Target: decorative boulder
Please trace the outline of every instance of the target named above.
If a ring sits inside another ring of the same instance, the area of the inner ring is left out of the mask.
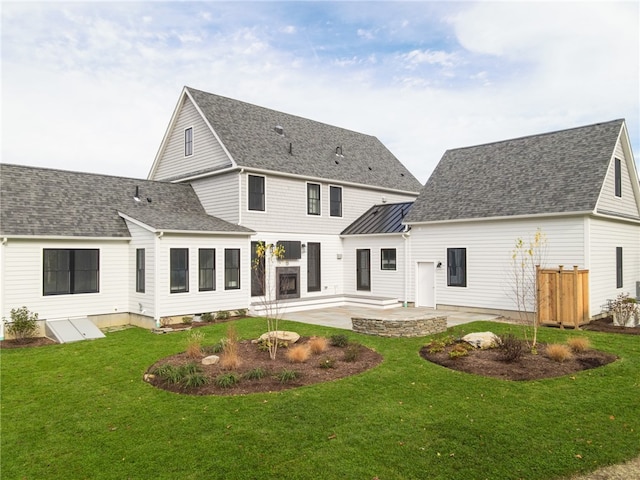
[[[273,332],[268,332],[260,336],[259,341],[268,341],[274,334],[278,341],[290,343],[295,343],[300,339],[300,335],[295,332],[287,331],[271,331]]]
[[[202,359],[201,363],[204,365],[214,365],[218,363],[220,359],[220,357],[216,355],[211,355]]]
[[[483,349],[495,347],[499,343],[499,339],[494,333],[490,332],[477,332],[465,335],[462,340],[477,348]]]

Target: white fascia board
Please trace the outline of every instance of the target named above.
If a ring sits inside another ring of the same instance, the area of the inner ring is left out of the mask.
[[[302,175],[249,167],[242,167],[246,173],[253,173],[290,178],[307,181],[331,184],[334,186],[350,186],[385,192],[396,193],[406,195],[413,195],[418,196],[420,192],[394,189],[376,186],[327,178]]]
[[[422,226],[438,224],[465,223],[477,222],[496,221],[523,220],[542,218],[572,217],[588,215],[595,215],[594,211],[590,210],[588,211],[566,212],[524,215],[501,216],[470,218],[444,220],[412,222],[403,222],[404,225],[415,226]]]
[[[218,170],[215,170],[198,174],[193,175],[178,179],[179,180],[171,180],[170,183],[179,183],[188,182],[204,178],[226,174],[228,173],[232,173],[237,171],[242,172],[242,168],[236,166],[234,167],[230,167]]]
[[[163,154],[167,145],[170,133],[173,129],[179,114],[180,107],[186,94],[186,87],[184,87],[180,95],[162,140],[159,148],[154,159],[151,169],[147,177],[148,180],[151,180],[157,168],[159,160]]]
[[[164,234],[189,235],[203,235],[230,236],[252,236],[256,234],[255,232],[241,232],[219,231],[201,231],[179,230],[169,230],[163,229],[161,232]]]
[[[373,237],[377,238],[386,237],[402,237],[410,232],[393,232],[391,233],[380,233],[358,234],[340,234],[339,237],[343,239],[352,238],[356,238]]]
[[[64,241],[121,241],[128,242],[133,238],[129,236],[123,237],[97,237],[85,236],[41,235],[0,235],[3,240],[41,240]]]

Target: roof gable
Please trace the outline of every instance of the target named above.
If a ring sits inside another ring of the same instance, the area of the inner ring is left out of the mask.
[[[407,223],[562,213],[594,211],[620,131],[624,123],[623,119],[609,122],[471,147],[447,150],[417,199],[407,219]]]
[[[128,238],[130,234],[121,213],[138,220],[156,230],[206,231],[213,232],[251,232],[251,230],[224,221],[206,214],[191,185],[149,181],[137,179],[13,165],[0,164],[0,234],[10,236],[59,236]],[[139,201],[134,199],[137,191]]]
[[[242,167],[324,179],[337,182],[356,183],[398,190],[416,192],[420,190],[421,184],[383,144],[375,137],[224,97],[185,87],[185,91],[205,118],[212,130],[236,165]]]
[[[404,218],[411,208],[413,202],[401,202],[403,203],[381,204],[375,205],[368,210],[343,231],[340,235],[356,235],[379,234],[400,233],[405,231]]]

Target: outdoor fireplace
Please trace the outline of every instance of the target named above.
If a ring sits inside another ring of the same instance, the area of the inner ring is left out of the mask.
[[[277,299],[299,298],[300,294],[299,275],[300,271],[300,267],[276,267],[277,287]]]

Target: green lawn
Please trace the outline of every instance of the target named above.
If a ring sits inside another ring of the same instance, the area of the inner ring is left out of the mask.
[[[420,359],[418,352],[426,339],[385,339],[348,333],[352,338],[380,352],[386,360],[366,373],[334,382],[275,393],[232,397],[200,397],[179,395],[156,389],[141,380],[144,372],[157,359],[184,350],[186,334],[155,335],[145,330],[133,328],[108,334],[105,339],[63,345],[1,351],[1,478],[6,479],[267,479],[475,479],[553,479],[623,461],[640,454],[640,337],[542,329],[539,341],[559,341],[576,334],[590,337],[593,347],[616,353],[621,359],[608,366],[567,377],[531,382],[508,382],[451,371]],[[521,333],[521,327],[481,322],[460,327],[455,332],[487,331]],[[242,338],[254,338],[265,330],[265,320],[249,318],[236,322]],[[283,321],[281,327],[304,335],[342,333],[328,328]],[[205,345],[224,337],[226,324],[205,327]]]

